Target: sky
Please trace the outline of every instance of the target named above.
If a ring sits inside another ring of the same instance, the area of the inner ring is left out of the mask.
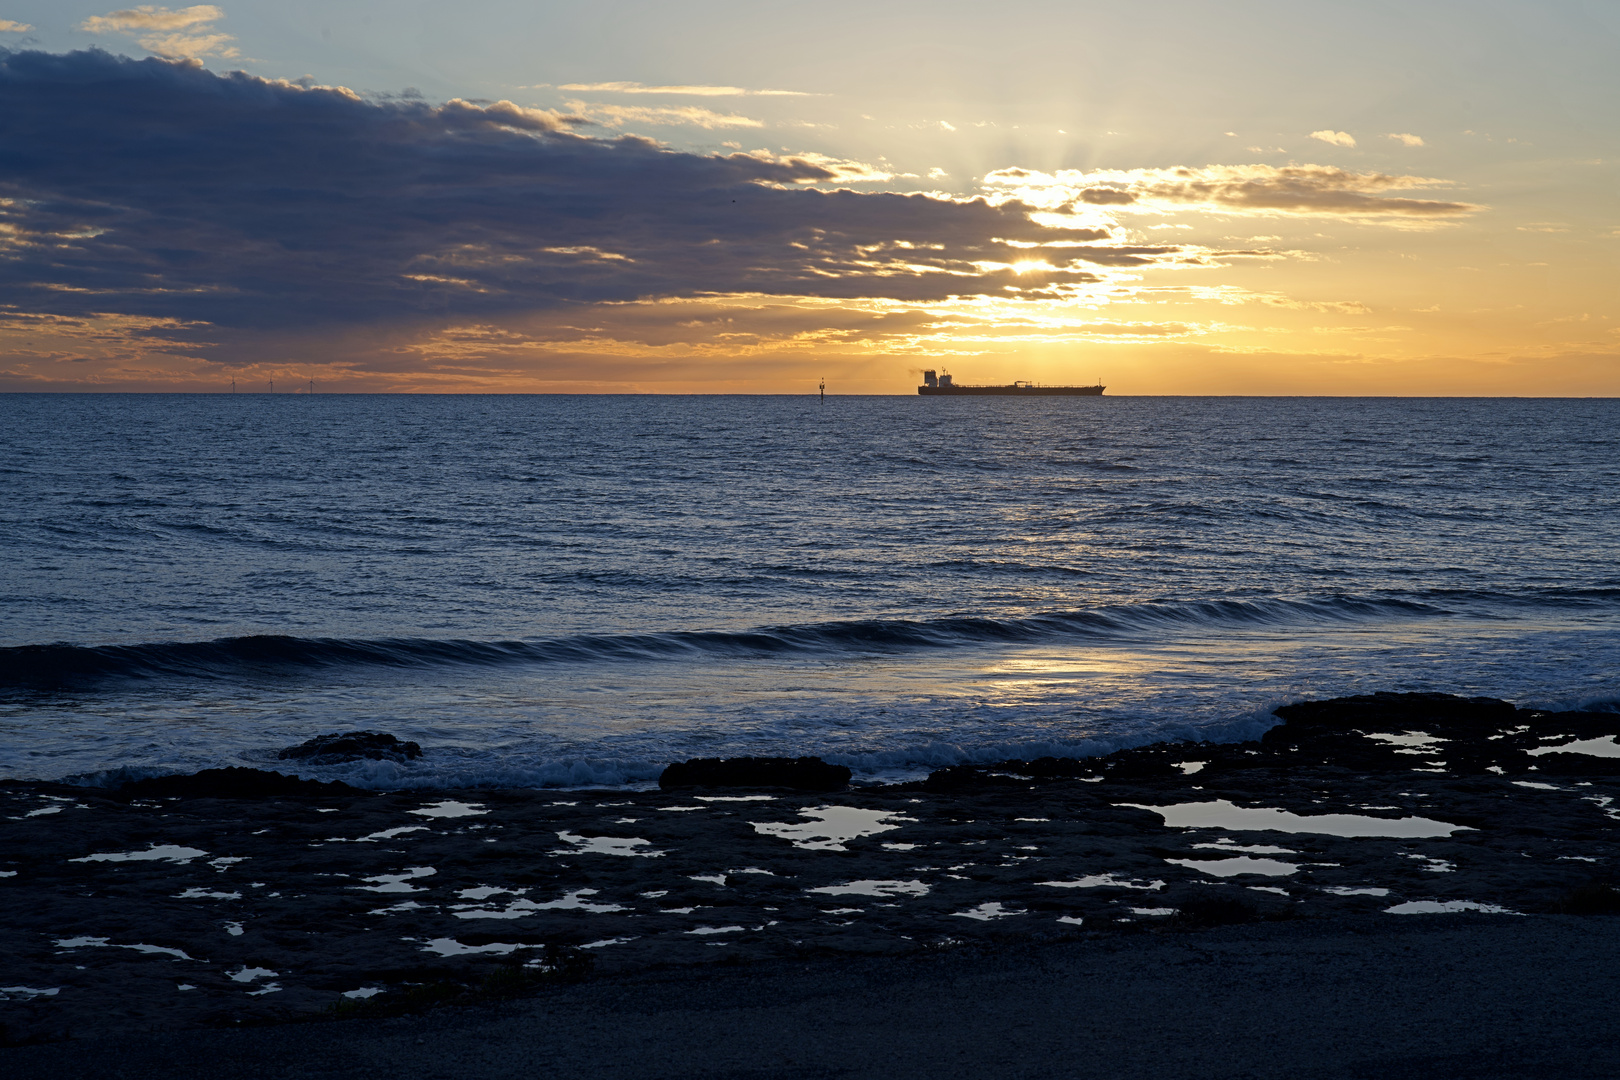
[[[301,391],[771,393],[910,393],[930,367],[967,382],[1107,383],[1109,394],[1221,394],[1615,396],[1620,386],[1620,5],[1603,2],[1179,2],[887,2],[423,0],[250,0],[116,9],[79,0],[0,0],[0,391]]]

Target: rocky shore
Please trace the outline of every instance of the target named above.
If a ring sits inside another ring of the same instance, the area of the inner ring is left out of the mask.
[[[1482,698],[1378,695],[1290,705],[1259,742],[1162,744],[1089,759],[1048,759],[941,770],[919,784],[837,789],[824,767],[802,761],[760,779],[739,766],[674,769],[667,791],[364,792],[248,770],[219,770],[110,790],[38,783],[0,784],[0,1022],[11,1045],[170,1028],[218,1027],[418,1011],[435,1003],[519,996],[549,983],[604,980],[703,965],[953,953],[957,950],[1108,946],[1142,935],[1194,934],[1232,924],[1360,920],[1471,919],[1530,926],[1538,916],[1600,916],[1619,911],[1620,713],[1541,713]]]

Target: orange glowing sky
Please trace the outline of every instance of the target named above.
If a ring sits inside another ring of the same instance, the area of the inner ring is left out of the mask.
[[[72,0],[0,2],[0,283],[0,390],[218,391],[225,388],[440,392],[809,392],[823,376],[833,393],[911,393],[923,368],[947,368],[962,382],[1107,382],[1110,394],[1614,395],[1620,388],[1620,64],[1620,8],[1592,3],[1085,3],[929,4],[600,3],[252,2],[114,11]]]

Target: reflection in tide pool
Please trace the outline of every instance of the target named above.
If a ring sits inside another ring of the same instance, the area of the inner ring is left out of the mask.
[[[1521,913],[1496,905],[1466,901],[1410,901],[1385,909],[1386,913],[1399,914],[1438,914],[1468,912],[1521,915]]]
[[[845,806],[826,806],[799,810],[800,815],[813,820],[799,823],[752,823],[757,832],[789,840],[796,847],[812,850],[845,851],[844,845],[847,841],[900,828],[899,822],[908,822],[916,819],[902,817],[892,811],[871,810]]]
[[[807,893],[833,895],[862,895],[878,897],[921,896],[929,892],[930,886],[918,880],[859,880],[842,884],[806,889]]]
[[[1620,742],[1613,736],[1575,741],[1559,745],[1541,747],[1527,751],[1528,756],[1539,756],[1552,753],[1572,753],[1605,758],[1613,758],[1620,757]]]
[[[1298,866],[1278,860],[1244,856],[1215,860],[1178,859],[1170,858],[1164,861],[1183,866],[1211,876],[1226,877],[1253,874],[1269,876],[1286,876],[1297,872]]]
[[[1396,819],[1344,814],[1301,815],[1275,808],[1242,808],[1226,799],[1161,806],[1134,804],[1118,804],[1151,811],[1162,816],[1165,826],[1176,828],[1216,828],[1237,831],[1272,831],[1328,835],[1350,838],[1413,838],[1446,837],[1457,831],[1471,831],[1471,828],[1414,816]]]

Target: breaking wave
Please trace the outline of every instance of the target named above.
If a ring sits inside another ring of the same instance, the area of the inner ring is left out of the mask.
[[[1218,601],[1121,605],[1016,618],[948,617],[924,620],[875,619],[764,627],[743,631],[685,631],[633,634],[592,634],[528,641],[490,641],[413,638],[352,639],[262,635],[223,638],[210,641],[101,645],[27,645],[0,649],[0,688],[36,689],[85,686],[109,680],[226,679],[338,669],[521,665],[698,659],[707,656],[731,658],[793,654],[868,654],[1061,639],[1127,640],[1136,637],[1205,628],[1265,627],[1452,615],[1450,609],[1417,601],[1336,596],[1303,600]]]

